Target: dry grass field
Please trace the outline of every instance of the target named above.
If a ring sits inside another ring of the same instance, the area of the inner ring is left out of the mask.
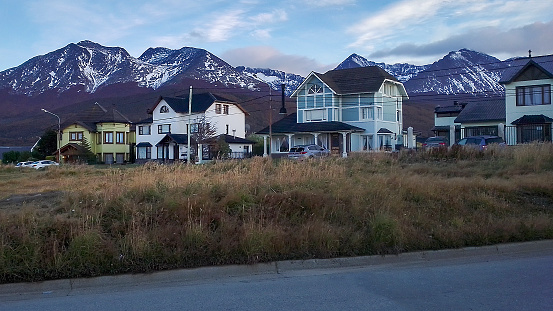
[[[108,168],[68,165],[40,171],[0,166],[0,283],[102,275],[211,265],[242,264],[288,259],[324,258],[376,254],[391,254],[420,250],[461,247],[553,238],[553,147],[550,143],[524,146],[490,149],[483,153],[454,149],[429,152],[403,152],[391,154],[356,154],[346,159],[335,158],[298,162],[262,158],[240,161],[228,161],[196,166],[166,165],[125,166]]]

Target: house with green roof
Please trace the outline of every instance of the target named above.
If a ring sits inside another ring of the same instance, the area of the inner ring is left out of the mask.
[[[346,157],[349,152],[392,150],[398,145],[403,145],[403,101],[407,98],[407,94],[402,83],[384,70],[377,66],[371,66],[347,69],[333,70],[323,73],[311,72],[297,89],[293,92],[292,97],[297,99],[297,112],[288,116],[257,133],[269,141],[269,150],[264,153],[276,154],[288,152],[289,148],[297,145],[316,144],[331,150],[332,154]]]

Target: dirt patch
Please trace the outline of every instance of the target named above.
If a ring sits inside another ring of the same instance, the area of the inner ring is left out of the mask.
[[[64,195],[64,191],[49,191],[51,192],[46,192],[26,194],[22,194],[14,195],[0,201],[0,209],[18,209],[24,206],[28,205],[32,205],[43,208],[54,208],[58,206],[62,202]]]

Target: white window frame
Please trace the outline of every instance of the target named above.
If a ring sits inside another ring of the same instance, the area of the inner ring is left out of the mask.
[[[308,122],[316,122],[327,121],[328,119],[328,113],[327,109],[310,109],[308,110],[304,110],[305,121]],[[320,116],[319,118],[319,114],[323,114]]]

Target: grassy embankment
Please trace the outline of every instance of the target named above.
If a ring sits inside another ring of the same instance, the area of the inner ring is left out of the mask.
[[[0,283],[100,275],[208,265],[243,264],[288,259],[322,258],[403,252],[553,238],[553,145],[541,144],[487,151],[482,154],[455,150],[431,153],[367,154],[353,156],[347,159],[331,158],[300,163],[259,158],[245,161],[231,161],[199,166],[148,165],[140,167],[101,169],[84,166],[65,166],[44,171],[20,170],[5,166],[0,167]]]

